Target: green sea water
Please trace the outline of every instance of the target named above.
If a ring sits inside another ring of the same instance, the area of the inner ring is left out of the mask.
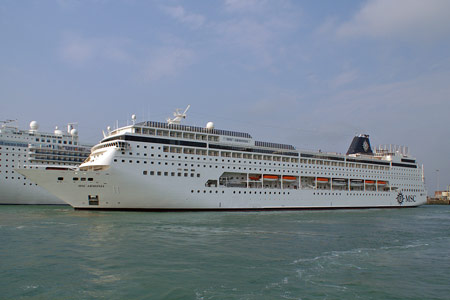
[[[0,299],[450,299],[450,206],[423,206],[418,208],[316,211],[246,212],[187,212],[183,213],[105,212],[76,211],[67,206],[0,206]]]

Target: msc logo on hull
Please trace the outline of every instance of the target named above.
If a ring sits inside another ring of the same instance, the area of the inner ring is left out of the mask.
[[[398,203],[401,205],[405,202],[416,202],[416,198],[415,200],[416,195],[403,195],[403,193],[401,192],[399,192],[396,198]]]

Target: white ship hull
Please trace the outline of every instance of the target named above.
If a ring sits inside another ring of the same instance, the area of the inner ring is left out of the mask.
[[[373,154],[367,135],[360,135],[354,138],[346,155],[338,154],[296,150],[292,145],[256,141],[247,133],[217,130],[209,123],[206,128],[147,121],[109,131],[101,142],[92,148],[89,158],[76,170],[39,170],[27,168],[16,170],[76,209],[129,210],[264,210],[293,209],[378,208],[411,207],[423,205],[426,201],[423,171],[414,158],[396,148],[382,148]],[[176,114],[180,118],[185,116]]]
[[[204,178],[184,178],[150,177],[136,176],[134,171],[127,172],[123,169],[111,169],[107,172],[82,171],[54,171],[20,170],[21,173],[77,209],[128,210],[268,210],[291,209],[337,209],[360,208],[384,208],[415,207],[426,203],[426,196],[422,193],[410,193],[408,199],[398,202],[398,192],[380,192],[328,191],[312,189],[265,189],[214,187],[205,187]],[[94,178],[94,181],[82,183],[70,181],[75,176],[82,176],[88,178]],[[55,184],[60,176],[65,179]]]

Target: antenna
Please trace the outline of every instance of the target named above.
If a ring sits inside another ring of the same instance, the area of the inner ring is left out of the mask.
[[[67,133],[69,133],[70,134],[72,130],[72,129],[76,129],[76,128],[78,124],[77,122],[71,122],[73,123],[68,123],[67,126]]]
[[[425,183],[424,169],[424,165],[422,163],[422,181]]]
[[[17,121],[17,119],[9,119],[5,120],[0,120],[0,124],[1,122],[4,126],[5,125],[9,123],[13,123]]]
[[[173,119],[169,118],[167,119],[167,123],[170,124],[180,124],[181,120],[186,118],[186,114],[190,107],[190,105],[188,105],[182,114],[181,112],[180,114],[180,110],[182,109],[176,109],[174,113],[173,112],[174,117]]]
[[[105,131],[102,131],[104,138],[105,138],[111,135],[111,126],[107,126],[107,130],[105,134]]]

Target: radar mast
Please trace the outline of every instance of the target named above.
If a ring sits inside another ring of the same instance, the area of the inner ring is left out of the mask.
[[[182,114],[180,111],[182,110],[177,108],[175,112],[173,113],[174,117],[173,119],[169,118],[167,119],[167,123],[170,124],[180,124],[181,120],[186,118],[186,114],[190,107],[190,105],[188,105]]]

